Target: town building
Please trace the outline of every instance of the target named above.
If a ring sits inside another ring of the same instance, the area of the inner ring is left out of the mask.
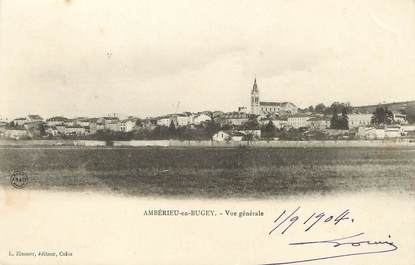
[[[210,121],[211,121],[211,117],[208,115],[203,113],[201,114],[196,116],[193,120],[193,124],[198,125],[199,125],[205,122]]]
[[[261,137],[261,130],[257,129],[253,130],[238,130],[238,132],[243,134],[245,136],[251,136],[253,140],[254,139],[260,139]]]
[[[261,130],[222,130],[213,135],[212,139],[215,141],[223,142],[224,141],[241,141],[244,139],[249,139],[256,140],[261,138]]]
[[[90,126],[91,122],[91,120],[87,118],[77,118],[75,122],[77,126],[78,125],[84,127]]]
[[[96,125],[96,131],[101,131],[105,130],[105,124],[100,122],[97,122]]]
[[[232,112],[228,113],[224,113],[214,120],[222,126],[226,125],[233,126],[240,126],[242,125],[248,121],[250,117],[250,114],[244,113],[235,112]]]
[[[401,125],[401,129],[402,129],[404,133],[413,132],[415,132],[415,125],[411,125],[405,124],[403,125]]]
[[[49,126],[54,126],[64,124],[68,119],[62,116],[54,116],[56,117],[52,117],[48,119],[46,119],[46,124]]]
[[[407,118],[406,114],[405,114],[398,112],[392,112],[393,114],[393,120],[395,123],[402,124],[407,124]]]
[[[281,113],[279,112],[289,113],[294,114],[292,113],[297,113],[298,109],[296,105],[290,102],[266,102],[260,101],[260,94],[257,83],[256,78],[255,78],[252,90],[251,91],[251,114],[260,115],[260,114],[269,113]]]
[[[69,126],[65,127],[65,131],[64,132],[65,135],[85,135],[87,131],[86,132],[86,128],[78,125],[74,125],[76,126]]]
[[[348,114],[348,121],[349,129],[365,126],[369,126],[371,124],[372,116],[374,116],[370,113],[350,113],[352,114]]]
[[[404,133],[400,126],[389,126],[385,128],[385,138],[400,138]]]
[[[157,124],[158,126],[162,126],[169,127],[172,121],[172,118],[169,116],[162,116],[164,117],[159,117],[157,120]]]
[[[276,127],[274,128],[281,129],[287,126],[288,124],[288,118],[286,117],[279,117],[281,118],[273,119],[272,121],[273,125]]]
[[[26,118],[19,117],[21,118],[17,118],[12,121],[16,126],[22,126],[27,123],[27,122]]]
[[[98,118],[97,123],[102,123],[107,124],[112,123],[119,122],[120,119],[118,117],[106,116],[104,117],[102,117]]]
[[[64,125],[69,127],[77,125],[76,124],[76,120],[74,119],[66,119],[68,120],[64,121]]]
[[[359,138],[363,139],[374,140],[393,139],[402,137],[405,133],[405,132],[401,126],[389,126],[381,128],[371,127],[358,127],[357,134],[356,134]]]
[[[43,122],[43,118],[41,116],[37,115],[27,115],[26,120],[26,122],[30,123],[37,122]]]
[[[52,136],[56,136],[60,134],[57,128],[55,127],[57,126],[47,126],[45,129],[45,133],[48,135]]]
[[[184,127],[188,125],[193,124],[193,115],[187,113],[185,114],[175,114],[173,117],[174,122],[176,127]]]
[[[124,119],[126,120],[122,120],[120,124],[120,130],[123,132],[130,132],[134,130],[136,126],[137,119]]]
[[[296,129],[301,128],[309,127],[309,123],[308,122],[312,117],[306,114],[303,114],[299,113],[289,116],[288,115],[287,125]]]
[[[145,119],[140,121],[139,123],[139,127],[143,129],[152,130],[157,127],[158,120],[155,118],[147,118]]]
[[[107,130],[116,132],[120,132],[121,130],[121,123],[118,119],[116,120],[112,120],[114,121],[104,123],[104,129]]]
[[[54,126],[60,135],[61,134],[65,134],[66,125],[62,124],[56,124],[58,125]]]
[[[308,127],[313,130],[324,130],[328,128],[330,128],[330,118],[326,117],[312,117],[307,121],[308,123]]]
[[[213,141],[223,142],[234,141],[242,141],[245,135],[244,134],[237,131],[233,131],[227,130],[229,131],[220,131],[213,135],[212,137]]]
[[[6,138],[10,138],[18,140],[29,136],[29,132],[27,130],[18,128],[14,128],[12,129],[6,129],[4,133],[4,135]]]

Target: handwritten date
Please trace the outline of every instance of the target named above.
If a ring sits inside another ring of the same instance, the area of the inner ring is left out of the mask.
[[[303,218],[300,213],[300,206],[291,212],[287,212],[287,210],[282,211],[282,213],[274,220],[275,226],[270,230],[269,235],[270,235],[278,230],[282,234],[286,233],[292,226],[298,222],[303,226],[306,232],[310,231],[313,227],[319,224],[329,224],[336,225],[342,222],[348,221],[349,222],[354,222],[354,219],[350,215],[350,211],[347,209],[343,211],[336,215],[331,215],[324,212],[315,212],[310,215],[307,215]]]

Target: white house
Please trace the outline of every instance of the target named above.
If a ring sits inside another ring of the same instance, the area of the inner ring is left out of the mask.
[[[22,126],[27,123],[27,122],[26,118],[17,118],[13,120],[13,123],[18,126]]]
[[[201,114],[197,116],[193,119],[193,124],[198,125],[199,125],[204,122],[211,121],[211,117],[205,114]]]
[[[242,141],[242,140],[245,135],[239,132],[235,131],[220,131],[213,135],[212,139],[215,141],[221,142],[228,141]]]
[[[105,124],[103,123],[97,122],[96,125],[96,131],[101,131],[105,130]]]
[[[62,134],[66,134],[65,133],[66,126],[63,124],[59,124],[55,126],[54,126],[58,132],[58,133]]]
[[[349,129],[354,128],[367,126],[371,124],[371,120],[373,115],[369,113],[351,113],[353,114],[348,114],[348,121]]]
[[[193,116],[191,115],[181,114],[177,114],[179,115],[175,115],[175,119],[177,127],[183,127],[189,125],[193,123]]]
[[[249,114],[245,113],[232,112],[230,113],[225,113],[221,115],[217,118],[217,121],[222,125],[231,125],[240,126],[247,122],[249,119]]]
[[[251,135],[255,139],[260,139],[261,137],[261,130],[239,130],[236,132],[243,134],[244,136]]]
[[[171,117],[165,116],[163,117],[159,117],[161,118],[157,119],[157,124],[158,126],[162,126],[169,127],[171,123],[172,120]]]
[[[406,115],[401,113],[393,112],[393,118],[394,122],[401,124],[405,124],[407,123],[407,119]]]
[[[45,131],[46,133],[47,134],[53,136],[57,136],[59,133],[58,129],[54,126],[48,126]]]
[[[403,130],[401,130],[400,126],[393,126],[385,128],[385,138],[398,138],[402,136],[403,132]]]
[[[140,128],[149,129],[151,130],[155,128],[158,124],[157,125],[158,121],[158,120],[154,118],[147,118],[143,120],[142,119],[140,123],[139,122],[139,126]]]
[[[121,130],[121,122],[117,119],[118,120],[114,120],[110,122],[106,122],[104,125],[104,129],[107,130],[116,132],[120,132]]]
[[[5,137],[10,138],[12,138],[18,140],[22,138],[23,137],[27,137],[28,135],[28,131],[24,129],[6,129],[4,133]]]
[[[67,135],[82,135],[86,134],[86,129],[84,127],[80,126],[69,126],[65,127],[65,132],[63,132]]]
[[[313,117],[308,120],[308,124],[311,129],[316,130],[323,130],[329,128],[330,128],[330,119],[326,117]]]
[[[60,116],[54,116],[56,117],[52,117],[46,120],[46,122],[48,126],[52,126],[61,125],[65,123],[68,119],[64,117]]]
[[[104,116],[106,117],[101,117],[97,119],[98,124],[99,123],[103,123],[105,124],[117,122],[120,120],[118,117],[114,117]]]
[[[415,131],[415,125],[401,125],[401,129],[402,129],[404,133],[413,132]]]
[[[90,126],[91,122],[91,120],[86,118],[80,118],[82,119],[77,119],[76,124],[83,127]]]
[[[308,127],[309,125],[308,120],[312,118],[308,115],[304,114],[296,114],[288,117],[287,123],[288,125],[294,127],[292,128],[297,128]]]
[[[372,140],[377,139],[384,139],[386,134],[385,133],[385,129],[381,128],[369,127],[358,127],[357,137],[358,135],[360,138]]]
[[[73,119],[66,119],[68,120],[64,121],[64,125],[68,127],[74,126],[76,125],[76,121]]]
[[[137,119],[125,119],[127,120],[122,120],[120,124],[120,130],[123,132],[129,132],[133,131],[136,125],[136,123]]]

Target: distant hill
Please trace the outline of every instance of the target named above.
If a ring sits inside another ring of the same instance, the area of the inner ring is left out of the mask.
[[[409,123],[415,123],[415,99],[414,101],[396,102],[372,105],[360,106],[353,107],[353,111],[363,113],[373,113],[378,106],[387,106],[389,110],[391,110],[395,112],[397,112],[401,111],[407,114],[407,118]]]

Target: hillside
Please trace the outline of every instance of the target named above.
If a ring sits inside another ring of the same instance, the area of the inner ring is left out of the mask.
[[[407,115],[408,122],[413,123],[415,123],[415,100],[413,101],[397,102],[381,104],[373,105],[359,106],[353,107],[353,110],[358,112],[365,113],[373,113],[378,106],[386,106],[391,110],[396,112],[397,111],[404,111]]]

